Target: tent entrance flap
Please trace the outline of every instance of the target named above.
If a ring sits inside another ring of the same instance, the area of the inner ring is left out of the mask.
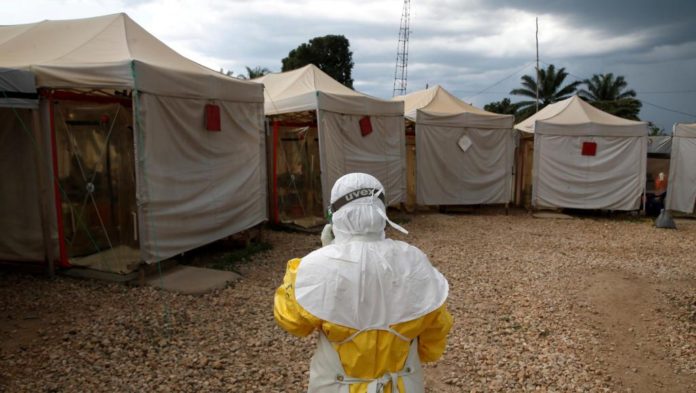
[[[114,103],[57,100],[54,104],[54,120],[56,136],[58,169],[58,179],[61,189],[64,239],[70,261],[74,265],[88,266],[95,269],[121,273],[130,272],[139,262],[139,251],[135,179],[135,165],[132,120],[132,112],[130,106]]]
[[[302,125],[296,124],[276,123],[277,141],[273,154],[276,161],[272,182],[276,188],[274,205],[277,206],[277,215],[278,223],[294,225],[304,228],[316,227],[324,223],[323,210],[318,135],[318,130],[315,124]]]

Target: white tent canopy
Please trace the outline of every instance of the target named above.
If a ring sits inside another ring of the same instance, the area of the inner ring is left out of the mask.
[[[648,136],[648,154],[664,155],[668,155],[671,153],[672,137],[671,135],[661,135],[657,136]]]
[[[535,134],[532,203],[536,207],[620,210],[634,210],[640,208],[640,197],[645,190],[647,153],[647,123],[622,119],[595,108],[578,97],[574,96],[566,100],[549,105],[528,119],[514,126],[519,130]]]
[[[307,111],[317,111],[323,205],[329,204],[331,186],[342,175],[352,172],[363,172],[375,176],[385,187],[389,204],[395,204],[403,201],[405,197],[405,145],[403,123],[403,103],[378,99],[355,91],[341,84],[312,64],[298,69],[282,73],[269,74],[253,81],[263,83],[265,90],[265,107],[267,116]],[[374,131],[364,137],[361,133],[359,122],[365,116],[369,116]]]
[[[673,132],[669,179],[665,206],[668,209],[688,213],[694,213],[694,206],[696,203],[696,123],[688,124],[679,123],[674,125]]]
[[[0,67],[23,68],[32,70],[36,75],[37,85],[41,87],[62,88],[88,87],[95,88],[136,88],[140,91],[155,94],[194,98],[214,98],[244,102],[263,102],[262,92],[252,83],[231,78],[202,66],[180,55],[150,34],[126,15],[122,13],[83,19],[67,20],[47,20],[31,24],[0,26]]]
[[[362,115],[388,115],[401,116],[404,108],[399,104],[372,97],[348,88],[312,64],[310,64],[301,68],[286,72],[268,74],[253,81],[263,83],[265,90],[265,115],[273,115],[305,111],[322,110],[345,114]]]
[[[146,31],[123,13],[84,19],[51,21],[12,26],[0,26],[0,66],[30,70],[35,73],[38,87],[52,89],[77,89],[84,91],[104,89],[129,90],[133,92],[133,145],[135,150],[137,217],[141,259],[148,262],[161,260],[225,237],[263,221],[266,217],[265,141],[263,137],[263,88],[257,84],[234,79],[204,67],[178,54]],[[212,132],[204,130],[207,104],[214,104],[219,108],[221,132]]]
[[[463,124],[467,127],[507,129],[513,128],[514,116],[492,113],[476,107],[461,100],[439,85],[411,93],[407,95],[394,97],[393,100],[404,102],[405,117],[410,120],[421,124],[450,125],[460,128]]]
[[[396,97],[392,100],[404,101],[406,118],[416,123],[416,179],[417,200],[419,204],[434,205],[493,204],[511,202],[512,194],[515,136],[512,128],[514,120],[512,115],[495,114],[475,107],[462,101],[438,85],[433,87],[406,95]]]
[[[551,104],[529,118],[515,125],[516,129],[529,133],[553,135],[598,136],[647,136],[647,123],[625,119],[612,115],[594,107],[577,96],[573,96],[563,101]]]

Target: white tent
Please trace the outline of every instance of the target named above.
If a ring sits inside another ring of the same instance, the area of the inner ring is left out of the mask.
[[[549,105],[536,114],[515,126],[518,130],[534,134],[534,152],[532,204],[536,207],[619,210],[634,210],[640,208],[640,198],[645,189],[648,123],[623,119],[601,111],[575,96],[566,100]]]
[[[672,143],[670,165],[665,206],[668,209],[688,213],[694,213],[694,209],[696,202],[696,123],[688,124],[679,123],[674,125]]]
[[[338,178],[350,172],[363,172],[375,176],[386,187],[388,204],[398,204],[405,199],[405,149],[403,119],[403,103],[378,99],[347,88],[313,65],[308,65],[299,69],[282,73],[270,74],[254,80],[265,85],[265,110],[267,116],[284,115],[301,112],[312,111],[316,113],[316,125],[318,133],[319,163],[321,170],[321,195],[324,209],[328,204],[331,187]]]
[[[648,136],[648,155],[663,155],[668,156],[671,154],[672,136],[670,135],[661,135],[657,136]]]
[[[508,203],[512,199],[515,134],[512,128],[514,120],[513,116],[491,113],[463,102],[438,85],[430,88],[403,96],[394,97],[395,101],[403,101],[405,105],[405,117],[415,123],[416,145],[416,189],[418,203],[429,205],[452,205]]]
[[[227,77],[181,56],[150,34],[123,13],[84,19],[51,21],[12,26],[0,26],[0,66],[30,70],[36,75],[37,86],[50,98],[42,101],[42,125],[46,134],[52,134],[57,152],[55,174],[58,179],[55,196],[59,231],[86,232],[95,251],[113,250],[123,243],[136,251],[135,258],[148,262],[158,261],[214,241],[255,225],[266,218],[265,140],[263,136],[263,93],[260,85]],[[66,249],[65,235],[61,233],[61,260],[81,256]],[[84,179],[84,184],[64,184],[68,179]],[[1,228],[3,234],[12,228]]]

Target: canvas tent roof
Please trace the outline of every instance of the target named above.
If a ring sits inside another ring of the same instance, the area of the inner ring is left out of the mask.
[[[265,89],[265,115],[272,115],[321,109],[333,112],[360,115],[403,115],[403,104],[379,99],[355,91],[343,85],[315,66],[310,64],[301,68],[286,72],[269,74],[253,80],[264,85]]]
[[[657,136],[648,136],[648,154],[664,154],[669,155],[671,151],[672,136],[668,135],[661,135]]]
[[[432,124],[449,125],[457,127],[463,126],[489,128],[512,128],[515,118],[511,115],[497,114],[480,109],[461,100],[453,95],[441,86],[437,85],[430,88],[393,98],[396,101],[403,101],[405,106],[405,117],[412,121]]]
[[[247,102],[263,102],[263,94],[256,84],[231,78],[207,68],[180,55],[153,36],[123,13],[83,19],[67,20],[48,20],[22,25],[0,26],[0,67],[8,67],[26,69],[35,73],[38,87],[63,88],[85,87],[94,88],[135,88],[149,93],[182,97],[213,98]]]
[[[34,108],[38,107],[38,98],[33,74],[29,72],[15,69],[4,68],[0,68],[0,107],[30,108]]]
[[[617,136],[647,136],[647,123],[625,119],[612,115],[594,107],[577,96],[574,96],[565,100],[551,104],[529,118],[517,124],[515,128],[523,132],[553,135],[578,135]]]
[[[678,123],[674,125],[673,132],[673,136],[688,138],[696,138],[696,123],[687,124],[685,123]]]

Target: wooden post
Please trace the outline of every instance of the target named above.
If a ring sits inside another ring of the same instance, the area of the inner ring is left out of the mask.
[[[30,123],[31,125],[30,133],[35,142],[34,151],[37,174],[37,195],[40,208],[40,216],[44,246],[44,251],[47,264],[47,272],[50,278],[53,278],[55,274],[55,259],[51,228],[51,212],[49,194],[46,189],[48,184],[50,190],[50,183],[46,177],[50,178],[50,161],[43,160],[46,156],[44,149],[46,140],[41,137],[41,123],[38,118],[39,114],[33,109]]]
[[[278,145],[279,141],[279,122],[275,119],[273,123],[272,134],[273,141],[272,156],[272,190],[271,194],[272,198],[272,217],[274,225],[279,223],[278,187],[277,176]]]
[[[61,197],[59,183],[57,148],[55,124],[53,93],[51,92],[47,94],[49,113],[50,134],[52,161],[53,166],[52,171],[52,180],[53,186],[55,207],[57,219],[58,242],[59,248],[59,265],[62,267],[70,267],[65,242],[65,238],[63,220],[63,215]]]

